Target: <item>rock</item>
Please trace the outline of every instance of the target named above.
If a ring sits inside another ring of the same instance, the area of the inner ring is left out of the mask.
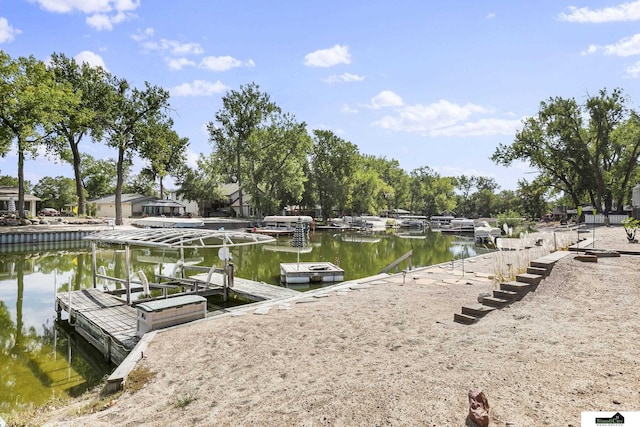
[[[489,426],[489,404],[486,395],[479,389],[471,389],[468,394],[469,400],[469,411],[468,418],[479,426],[481,427],[485,427]]]

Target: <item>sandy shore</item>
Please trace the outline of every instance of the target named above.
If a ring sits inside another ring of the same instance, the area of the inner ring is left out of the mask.
[[[442,266],[417,269],[408,273],[358,281],[326,290],[321,295],[273,304],[268,314],[260,315],[246,309],[245,315],[229,315],[157,333],[139,364],[156,373],[155,378],[135,394],[124,392],[108,409],[92,414],[74,415],[92,396],[77,401],[64,408],[42,414],[32,423],[54,426],[145,426],[464,426],[468,409],[467,392],[475,386],[484,390],[491,406],[491,425],[502,426],[511,421],[516,426],[579,426],[581,411],[640,411],[640,325],[637,320],[640,309],[640,257],[600,258],[597,263],[578,262],[572,253],[558,262],[551,275],[521,301],[491,313],[475,325],[465,326],[452,323],[453,315],[464,305],[474,303],[479,294],[497,288],[493,276],[504,278],[525,263],[561,246],[567,233],[542,233],[509,243],[520,250],[500,252]],[[622,227],[597,228],[595,247],[622,250],[640,250],[639,246],[627,243]],[[530,244],[542,237],[542,247]]]

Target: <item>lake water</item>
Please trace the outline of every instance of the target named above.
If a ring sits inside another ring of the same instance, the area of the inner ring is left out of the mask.
[[[115,368],[105,362],[101,355],[66,326],[66,321],[57,322],[54,306],[55,293],[66,291],[71,286],[74,290],[92,287],[91,252],[87,241],[58,242],[52,247],[0,247],[0,416],[15,408],[41,404],[59,397],[76,396],[99,383]],[[488,251],[474,245],[472,240],[430,232],[398,233],[341,232],[326,230],[312,233],[308,236],[307,247],[299,255],[301,262],[327,261],[337,264],[345,270],[345,281],[373,275],[409,251],[413,250],[412,262],[414,267],[437,264]],[[236,276],[279,285],[279,262],[296,262],[299,253],[291,247],[291,237],[281,238],[274,244],[231,248]],[[131,249],[132,271],[143,270],[150,279],[156,274],[170,274],[178,257],[175,251],[156,249]],[[109,276],[123,277],[124,265],[124,250],[103,248],[98,251],[98,265],[104,265]],[[221,263],[216,250],[190,250],[185,253],[185,262],[208,266]],[[208,311],[215,310],[224,305],[219,299],[209,299]],[[406,268],[406,264],[401,264],[400,269]]]

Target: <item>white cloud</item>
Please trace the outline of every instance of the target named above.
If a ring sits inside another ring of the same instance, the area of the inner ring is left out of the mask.
[[[329,67],[340,64],[350,64],[351,60],[351,57],[348,46],[338,45],[331,47],[333,48],[317,50],[306,55],[304,65],[311,67]]]
[[[384,116],[373,124],[382,128],[399,131],[432,133],[437,130],[443,132],[442,129],[455,126],[461,126],[461,122],[466,121],[473,113],[489,113],[493,110],[478,105],[469,103],[464,105],[460,105],[444,100],[439,101],[428,105],[423,105],[419,104],[402,106],[398,108],[396,114]],[[478,127],[472,132],[479,132]]]
[[[134,12],[140,5],[140,0],[29,0],[37,3],[45,10],[56,13],[71,13],[77,11],[89,15],[86,19],[87,24],[98,30],[111,30],[113,25],[135,17]]]
[[[21,30],[15,28],[11,26],[6,18],[0,16],[0,43],[8,42],[12,41],[15,36],[21,33]]]
[[[374,109],[379,109],[385,107],[393,107],[402,106],[403,102],[402,98],[398,95],[391,91],[383,91],[371,98],[371,102],[367,107]]]
[[[324,79],[325,82],[330,83],[342,83],[363,81],[366,77],[350,73],[344,73],[340,75],[332,75]]]
[[[152,28],[147,28],[144,30],[137,29],[136,33],[131,36],[132,39],[137,42],[141,42],[153,36],[154,34],[154,29]]]
[[[204,52],[201,47],[199,43],[184,43],[174,40],[161,39],[159,44],[157,45],[159,49],[163,51],[168,52],[173,55],[198,55]]]
[[[221,93],[227,90],[227,87],[219,81],[214,82],[216,83],[200,80],[195,80],[190,83],[184,83],[169,90],[172,96],[209,96]]]
[[[626,72],[629,77],[636,78],[640,77],[640,60],[632,65],[626,68]]]
[[[493,118],[483,119],[474,122],[469,122],[459,125],[435,129],[429,132],[429,136],[459,136],[463,137],[470,136],[509,135],[513,135],[522,128],[522,120],[508,120]]]
[[[636,34],[631,37],[624,38],[614,44],[604,46],[604,50],[605,54],[609,55],[624,56],[629,56],[636,55],[640,54],[640,34]]]
[[[358,113],[358,110],[354,108],[351,108],[348,104],[344,104],[342,107],[341,112],[345,114],[353,114]]]
[[[103,58],[99,55],[93,52],[89,51],[83,51],[79,53],[74,57],[77,63],[81,64],[85,62],[94,67],[101,67],[107,70]]]
[[[180,70],[187,66],[195,66],[195,62],[187,59],[185,58],[168,58],[167,61],[168,64],[170,69],[175,70]]]
[[[243,62],[237,59],[230,56],[221,56],[217,57],[213,56],[209,56],[202,59],[200,63],[199,67],[205,69],[212,71],[226,71],[230,69],[245,66],[243,67],[251,68],[255,66],[254,60],[248,60]]]
[[[593,54],[599,51],[603,51],[607,55],[623,56],[622,57],[638,55],[640,54],[640,33],[632,36],[624,38],[613,44],[601,46],[595,45],[590,45],[587,50],[582,52],[583,55]]]
[[[491,12],[493,13],[488,13],[486,17],[486,19],[492,19],[496,17],[496,13],[495,13]]]
[[[569,13],[560,13],[558,17],[563,21],[582,23],[600,23],[609,22],[632,21],[640,20],[640,0],[631,2],[612,7],[608,7],[601,9],[591,9],[587,7],[578,8],[574,6],[569,6]]]

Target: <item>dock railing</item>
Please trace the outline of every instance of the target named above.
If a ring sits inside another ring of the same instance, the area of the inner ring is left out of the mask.
[[[391,269],[396,268],[396,273],[399,272],[399,264],[406,260],[408,260],[408,270],[412,270],[412,258],[413,250],[410,250],[410,251],[406,253],[386,267],[381,270],[380,270],[379,274],[386,273],[388,273]]]

